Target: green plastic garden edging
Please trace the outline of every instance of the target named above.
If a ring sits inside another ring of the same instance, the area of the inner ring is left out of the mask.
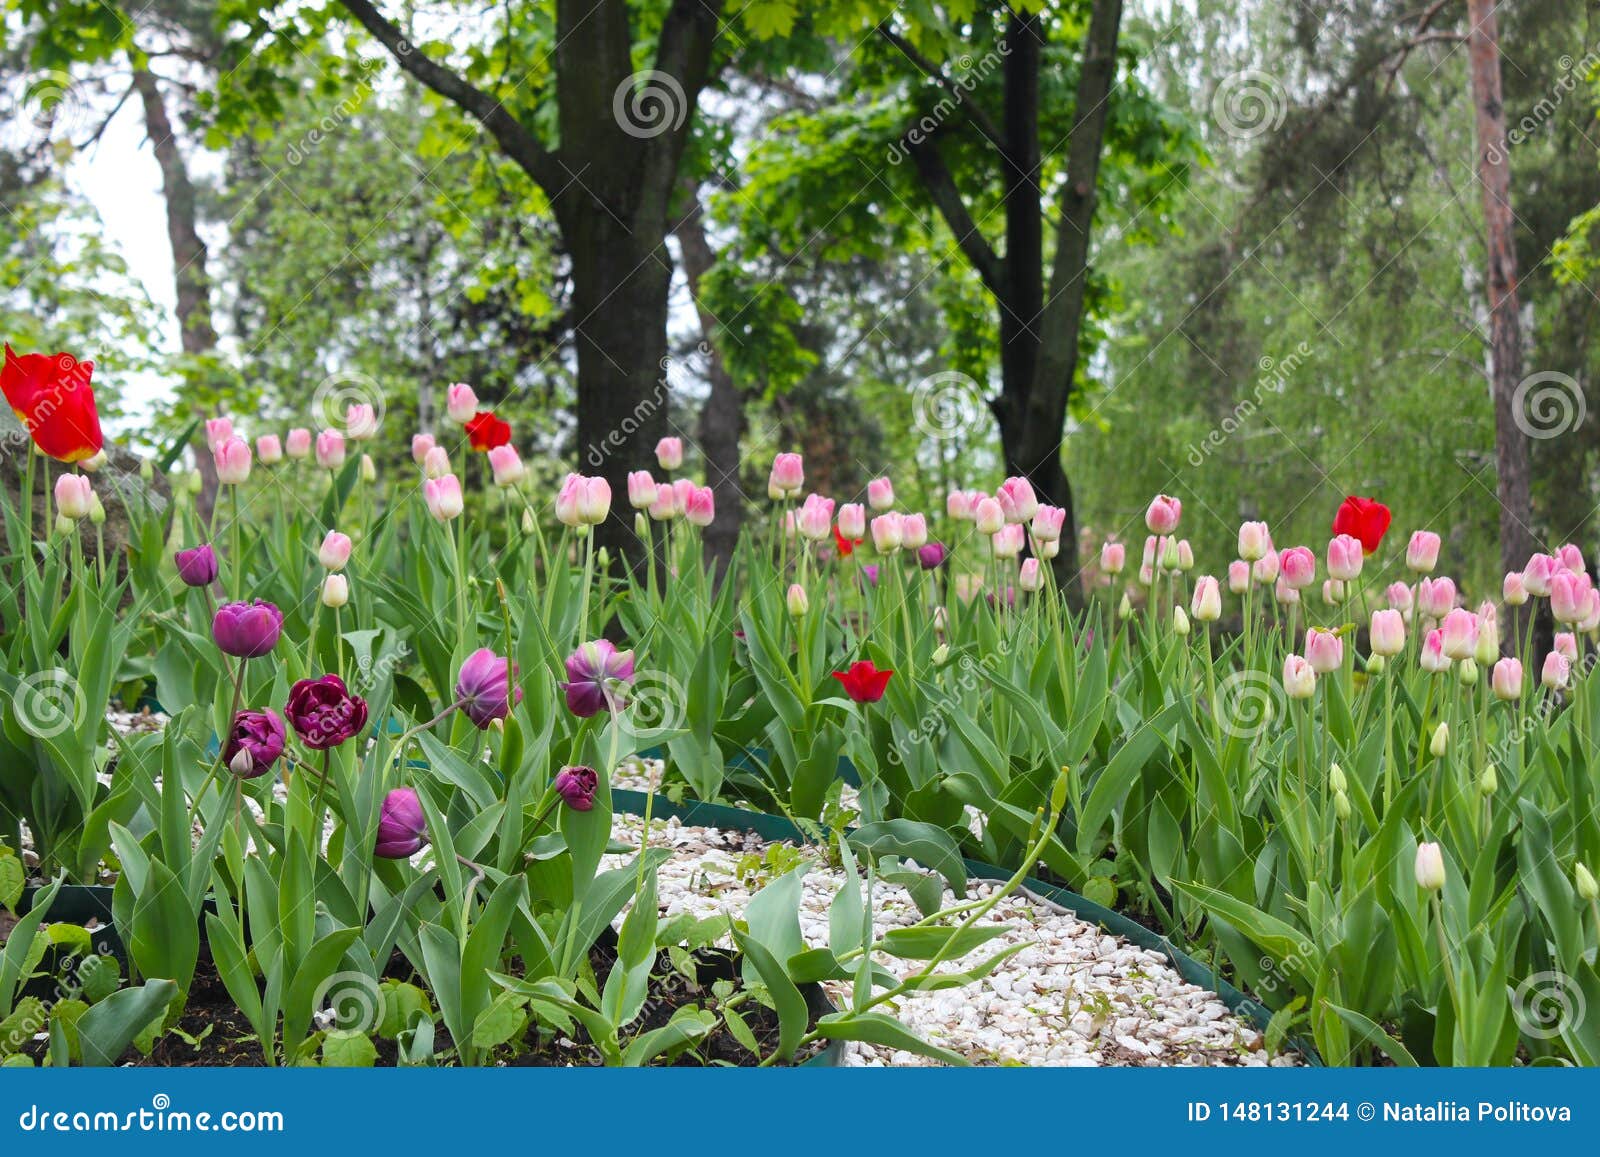
[[[1185,981],[1216,993],[1229,1010],[1264,1032],[1272,1012],[1184,952],[1168,938],[1119,913],[1062,888],[1028,876],[1021,885],[1036,896],[1067,909],[1081,919],[1163,956]],[[695,800],[678,804],[658,794],[651,808],[655,818],[675,818],[701,826],[750,831],[767,840],[803,844],[815,842],[788,818]],[[647,793],[613,788],[612,794],[614,810],[642,816]],[[963,858],[968,877],[991,881],[1007,881],[1013,873],[993,865]],[[1322,1064],[1309,1042],[1297,1039],[1290,1042],[1310,1065]]]

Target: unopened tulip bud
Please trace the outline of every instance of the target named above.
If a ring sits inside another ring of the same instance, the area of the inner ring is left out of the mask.
[[[1521,698],[1523,682],[1523,666],[1517,658],[1507,657],[1499,660],[1495,663],[1492,671],[1491,684],[1495,696],[1503,701],[1514,701]]]
[[[1263,557],[1271,547],[1271,541],[1266,522],[1244,522],[1239,528],[1238,545],[1240,559],[1246,563],[1252,563]]]
[[[648,532],[649,520],[645,513],[641,511],[635,513],[634,524],[634,529],[636,537],[643,539],[647,537]]]
[[[186,489],[191,495],[198,496],[204,489],[204,480],[199,471],[190,471],[185,475],[184,482]]]
[[[96,473],[108,462],[108,453],[102,448],[79,463],[81,469],[88,473]],[[1582,569],[1581,560],[1578,569]]]
[[[786,600],[788,613],[793,617],[798,618],[803,616],[809,611],[809,602],[806,590],[800,583],[793,583],[788,588]]]
[[[139,466],[139,476],[142,481],[148,482],[153,481],[154,475],[154,465],[149,459],[141,459]]]
[[[1337,818],[1341,821],[1348,821],[1351,814],[1351,805],[1347,795],[1344,791],[1340,790],[1334,793],[1334,808]]]
[[[1370,625],[1370,642],[1372,653],[1376,656],[1388,657],[1399,655],[1405,649],[1405,629],[1404,618],[1400,611],[1390,608],[1373,612]]]
[[[1463,685],[1469,687],[1475,686],[1479,680],[1480,669],[1475,659],[1470,658],[1457,662],[1457,672]]]
[[[1331,605],[1338,605],[1344,601],[1346,592],[1345,583],[1338,579],[1328,579],[1323,582],[1322,595],[1324,603]]]
[[[681,438],[675,437],[667,437],[659,440],[656,449],[656,454],[658,463],[662,469],[669,472],[675,471],[681,467],[683,460],[683,446]]]
[[[1174,571],[1180,569],[1181,559],[1180,548],[1177,540],[1168,537],[1161,540],[1158,550],[1160,568],[1167,571]]]
[[[464,425],[474,417],[478,409],[478,399],[472,388],[464,383],[453,383],[446,388],[446,406],[448,419],[459,425]]]
[[[1440,535],[1426,531],[1417,531],[1410,538],[1406,553],[1406,565],[1412,571],[1421,574],[1430,574],[1435,569],[1441,544]]]
[[[608,547],[602,546],[596,552],[596,565],[601,572],[605,572],[609,570],[611,558]]]
[[[93,490],[91,482],[87,476],[79,474],[63,474],[57,478],[54,488],[54,494],[58,515],[72,521],[87,517],[90,513]]]
[[[348,580],[343,574],[333,573],[326,576],[322,585],[321,600],[324,606],[332,608],[339,608],[345,606],[349,600]]]
[[[932,654],[932,659],[935,664],[942,666],[948,659],[950,652],[949,646],[945,643],[941,643]]]
[[[1478,784],[1478,791],[1485,796],[1492,796],[1498,791],[1498,780],[1496,767],[1492,763],[1485,766],[1479,777]]]
[[[1438,891],[1443,888],[1445,881],[1445,868],[1439,843],[1425,842],[1417,846],[1414,872],[1417,885],[1427,891]]]
[[[1330,577],[1341,582],[1349,582],[1360,576],[1363,563],[1363,550],[1361,542],[1353,536],[1344,534],[1336,535],[1330,542],[1327,553],[1327,565]]]
[[[1330,765],[1328,778],[1330,789],[1339,792],[1344,792],[1348,786],[1347,778],[1340,765],[1336,762]]]
[[[285,453],[290,459],[301,460],[311,456],[313,443],[311,432],[305,428],[291,428],[288,433],[285,440]]]
[[[1386,668],[1386,659],[1381,655],[1373,654],[1368,657],[1366,661],[1366,669],[1368,673],[1375,676],[1381,675]]]
[[[1121,620],[1127,620],[1131,618],[1134,612],[1130,597],[1125,591],[1121,598],[1118,608],[1118,615]]]
[[[54,524],[54,533],[58,536],[64,536],[73,533],[76,525],[74,520],[64,515],[58,514],[55,519]]]
[[[1244,560],[1236,560],[1228,565],[1228,584],[1230,592],[1235,595],[1243,595],[1250,589],[1251,579],[1251,568],[1250,563]]]
[[[524,509],[521,520],[521,527],[524,534],[530,534],[534,533],[536,525],[534,517],[530,510]]]
[[[1596,879],[1584,863],[1579,862],[1574,865],[1574,878],[1576,889],[1581,899],[1587,902],[1594,902],[1600,895],[1600,886],[1597,886]]]
[[[281,440],[277,435],[268,434],[259,436],[256,440],[256,456],[263,465],[275,465],[281,462],[283,458],[283,452]]]
[[[88,518],[92,525],[99,526],[104,525],[107,517],[105,509],[98,495],[91,491]]]
[[[1040,567],[1039,561],[1035,556],[1023,560],[1020,567],[1017,585],[1021,590],[1029,592],[1036,592],[1042,589],[1043,583],[1043,577]]]
[[[867,487],[868,504],[875,511],[881,512],[891,510],[895,504],[895,496],[891,480],[886,476],[870,480]]]
[[[1508,606],[1517,607],[1525,605],[1528,600],[1529,595],[1520,572],[1509,572],[1503,578],[1503,600]]]
[[[1214,622],[1220,619],[1222,611],[1220,586],[1213,576],[1202,576],[1197,581],[1192,597],[1191,612],[1195,620],[1202,622]]]
[[[1430,752],[1436,758],[1441,758],[1447,753],[1450,737],[1448,723],[1440,722],[1434,732],[1430,742]]]
[[[1173,628],[1176,635],[1186,636],[1190,633],[1191,627],[1189,617],[1182,607],[1173,607]]]
[[[977,531],[981,534],[992,535],[999,531],[1006,523],[1003,510],[999,502],[989,497],[984,497],[976,504],[975,517]]]
[[[369,484],[375,482],[377,478],[375,462],[370,454],[362,454],[360,468],[360,476],[362,481]]]
[[[1126,566],[1126,547],[1121,543],[1108,541],[1102,545],[1100,567],[1103,573],[1110,575],[1120,575]]]
[[[1178,540],[1177,547],[1178,561],[1176,569],[1182,572],[1187,572],[1193,569],[1195,560],[1191,545],[1187,539]]]

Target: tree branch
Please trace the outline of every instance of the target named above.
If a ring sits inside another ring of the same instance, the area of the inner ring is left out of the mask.
[[[995,123],[971,95],[905,39],[890,29],[886,21],[877,25],[877,32],[922,72],[942,88],[963,108],[974,125],[1003,155],[1006,151],[1005,138]]]
[[[543,188],[547,196],[555,200],[567,184],[557,158],[536,135],[519,121],[491,94],[477,87],[458,73],[427,56],[405,36],[401,29],[385,17],[367,0],[339,0],[340,4],[388,51],[402,69],[434,92],[455,104],[483,125],[512,160]]]
[[[931,199],[953,234],[958,245],[991,293],[1001,299],[1004,293],[1003,264],[967,209],[951,172],[933,140],[919,132],[913,140],[909,130],[906,137],[908,150]]]
[[[724,0],[674,0],[661,29],[654,68],[680,85],[684,105],[679,118],[665,131],[647,141],[640,182],[645,196],[665,211],[676,181],[678,165],[690,132],[699,95],[712,74],[712,61]]]

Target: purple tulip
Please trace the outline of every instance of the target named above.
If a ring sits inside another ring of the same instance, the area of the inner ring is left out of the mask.
[[[223,753],[224,760],[236,776],[243,779],[255,778],[267,773],[284,751],[286,736],[284,719],[275,711],[269,708],[262,711],[245,710],[236,715]]]
[[[367,722],[368,706],[362,698],[350,694],[339,675],[327,674],[317,678],[300,680],[292,687],[285,711],[292,726],[303,743],[314,750],[326,750],[337,746],[361,732]]]
[[[203,544],[189,549],[176,551],[175,562],[180,579],[188,586],[198,588],[208,586],[217,579],[219,567],[215,553],[210,544]]]
[[[879,581],[879,566],[874,564],[864,564],[861,569],[866,580],[869,585],[876,586]]]
[[[595,769],[585,766],[570,766],[562,769],[555,778],[554,787],[565,803],[575,811],[584,812],[591,810],[598,785],[598,775]]]
[[[934,570],[942,566],[948,557],[950,550],[941,542],[930,542],[917,549],[917,556],[919,564],[923,570]]]
[[[618,651],[609,640],[601,639],[582,644],[567,659],[565,665],[570,680],[561,684],[566,694],[568,708],[576,716],[588,719],[602,710],[612,711],[626,705],[626,687],[634,680],[634,657],[632,651]]]
[[[428,842],[426,821],[416,791],[408,786],[389,791],[381,805],[377,836],[374,851],[377,856],[389,859],[406,859],[422,849]]]
[[[223,605],[216,611],[212,628],[214,641],[223,652],[236,657],[247,659],[265,656],[273,650],[281,634],[283,616],[277,605],[258,600],[250,603],[238,602]]]
[[[465,660],[459,671],[455,692],[463,710],[480,730],[487,729],[494,719],[506,719],[512,706],[522,698],[522,690],[512,685],[512,669],[508,659],[498,656],[488,647],[476,651]]]

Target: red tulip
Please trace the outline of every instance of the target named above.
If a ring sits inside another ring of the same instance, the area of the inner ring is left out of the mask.
[[[882,699],[893,670],[879,670],[869,659],[855,662],[844,672],[834,672],[832,676],[840,682],[848,696],[854,701],[860,703],[876,702]]]
[[[1391,515],[1389,508],[1375,499],[1354,496],[1346,498],[1337,511],[1332,527],[1334,535],[1350,535],[1360,540],[1365,554],[1372,554],[1377,550],[1390,525]]]
[[[848,557],[853,553],[854,547],[861,544],[864,540],[860,538],[851,539],[842,536],[836,526],[833,532],[839,555],[843,557]]]
[[[465,425],[471,448],[477,451],[486,451],[510,443],[512,435],[509,423],[499,419],[491,411],[478,411]]]
[[[0,374],[0,390],[40,451],[48,456],[68,463],[88,460],[103,449],[103,437],[90,381],[94,367],[92,361],[79,361],[69,353],[16,355],[8,343],[4,349],[4,364]]]

